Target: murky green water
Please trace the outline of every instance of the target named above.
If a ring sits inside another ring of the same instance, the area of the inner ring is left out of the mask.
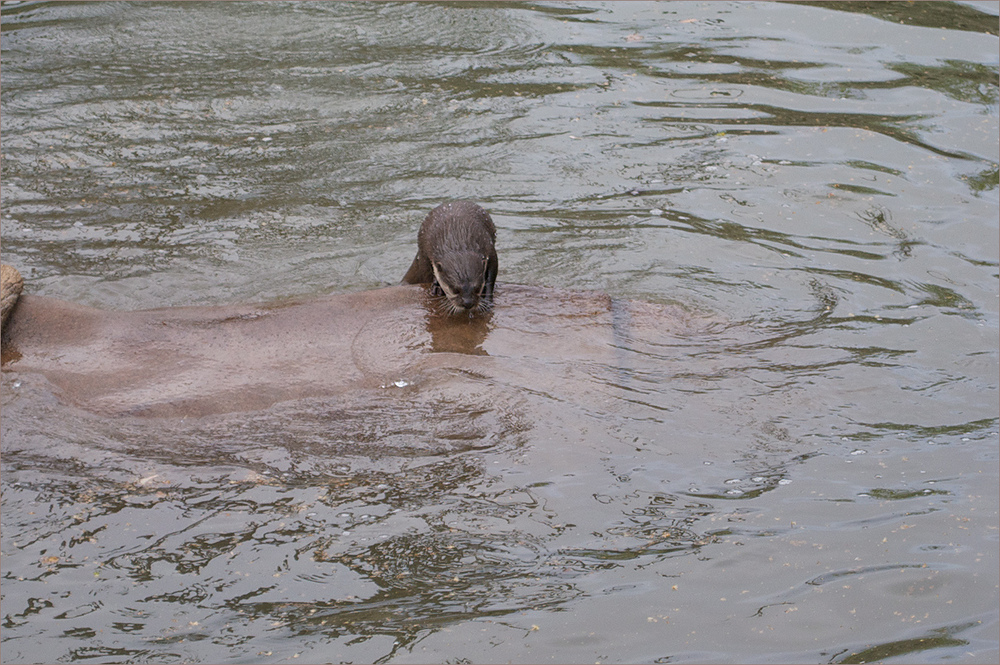
[[[497,359],[496,373],[456,375],[429,388],[290,402],[259,412],[184,420],[105,417],[71,407],[12,364],[3,372],[0,648],[4,662],[996,662],[998,655],[998,13],[996,3],[234,3],[3,3],[0,83],[2,259],[23,271],[30,292],[112,309],[253,302],[372,289],[397,282],[413,257],[416,229],[426,212],[447,198],[472,197],[491,210],[497,223],[501,281],[606,292],[617,298],[683,306],[721,324],[669,344],[627,342],[623,366],[574,346],[571,363],[539,362],[535,377]]]

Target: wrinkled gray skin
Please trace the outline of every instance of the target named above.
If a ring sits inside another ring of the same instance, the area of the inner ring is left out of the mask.
[[[569,390],[574,399],[594,392],[594,373],[601,366],[610,386],[618,384],[618,373],[630,350],[650,341],[660,349],[664,339],[710,325],[677,307],[614,301],[604,294],[496,284],[495,228],[488,213],[473,202],[459,201],[436,207],[424,221],[418,236],[418,252],[401,285],[372,291],[258,305],[166,308],[131,312],[106,311],[41,296],[19,295],[22,284],[16,270],[4,265],[4,291],[3,370],[38,377],[59,399],[94,412],[131,416],[186,417],[260,410],[280,402],[305,398],[330,398],[352,390],[379,390],[394,385],[428,385],[438,376],[447,381],[453,370],[501,379],[502,385],[528,387],[546,394]],[[577,377],[574,367],[586,370]]]
[[[497,284],[496,305],[487,316],[457,317],[440,312],[426,286],[404,285],[363,292],[260,305],[184,307],[125,312],[100,310],[46,297],[22,295],[8,321],[4,335],[3,370],[38,380],[61,400],[100,414],[162,417],[196,417],[219,413],[257,411],[283,401],[305,398],[332,398],[354,390],[387,390],[403,378],[412,390],[463,375],[475,375],[492,385],[519,386],[575,400],[606,399],[593,377],[597,371],[615,385],[621,369],[642,345],[652,343],[659,354],[678,345],[678,336],[705,331],[710,324],[678,307],[612,299],[600,293]]]

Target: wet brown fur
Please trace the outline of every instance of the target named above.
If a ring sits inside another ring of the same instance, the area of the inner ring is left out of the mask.
[[[402,281],[406,284],[434,284],[434,294],[444,297],[445,308],[450,314],[465,311],[486,311],[492,307],[493,292],[498,269],[498,262],[495,246],[496,230],[489,213],[478,205],[470,201],[456,201],[440,205],[429,213],[422,224],[418,234],[418,252]]]

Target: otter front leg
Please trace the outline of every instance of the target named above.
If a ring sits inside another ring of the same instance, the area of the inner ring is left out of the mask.
[[[498,257],[494,254],[487,258],[484,277],[484,285],[481,297],[487,301],[492,302],[496,278],[498,273]]]

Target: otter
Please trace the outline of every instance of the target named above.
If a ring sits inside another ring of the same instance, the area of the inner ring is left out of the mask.
[[[491,309],[498,268],[498,261],[495,246],[496,230],[489,213],[478,205],[470,201],[457,201],[443,204],[433,209],[424,220],[418,234],[418,248],[416,256],[402,280],[402,284],[432,284],[432,294],[443,297],[446,311],[450,314],[465,312],[485,312]]]

